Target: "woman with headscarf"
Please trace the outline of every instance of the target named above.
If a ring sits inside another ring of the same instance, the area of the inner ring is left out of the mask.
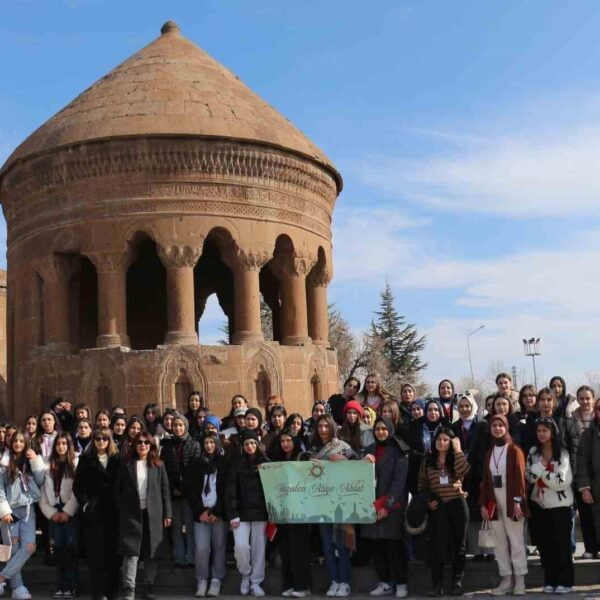
[[[417,492],[418,475],[422,459],[432,451],[432,443],[436,433],[445,423],[445,419],[442,417],[443,411],[438,401],[434,399],[429,399],[425,405],[425,411],[423,417],[413,420],[409,428],[408,435],[408,444],[410,448],[409,469],[407,487],[413,496]]]
[[[194,527],[194,516],[189,505],[184,496],[183,482],[185,478],[187,469],[191,461],[199,457],[201,453],[199,443],[190,436],[188,421],[183,415],[178,414],[173,417],[171,438],[165,443],[161,455],[163,459],[169,482],[173,517],[172,530],[172,554],[176,568],[194,564],[195,551],[193,531]],[[186,532],[184,536],[183,529],[184,525]]]
[[[486,450],[487,422],[477,415],[477,404],[473,395],[469,390],[457,395],[457,406],[460,418],[452,424],[452,429],[460,440],[462,449],[471,468],[463,483],[463,489],[467,494],[467,502],[469,509],[469,522],[467,543],[469,551],[474,555],[474,560],[481,561],[486,553],[479,548],[478,541],[478,533],[481,519],[478,503],[479,490],[482,477],[483,462]]]
[[[525,458],[521,449],[512,439],[509,432],[509,422],[504,414],[491,415],[489,426],[491,447],[487,452],[484,459],[483,476],[479,501],[481,516],[484,521],[491,521],[495,554],[501,578],[500,584],[492,590],[492,595],[525,595],[525,576],[528,570],[524,531],[525,519],[529,513],[526,497]]]
[[[399,407],[402,420],[405,426],[409,426],[413,419],[411,411],[411,406],[413,402],[417,400],[416,393],[413,385],[409,383],[405,383],[401,386]]]
[[[514,412],[511,401],[505,396],[497,394],[492,403],[490,413],[488,416],[488,423],[491,423],[491,417],[495,415],[502,415],[506,417],[508,423],[510,436],[513,441],[522,447],[524,432],[518,417]],[[488,449],[492,443],[492,440],[488,438]]]
[[[550,379],[548,387],[552,390],[556,398],[557,404],[555,411],[554,417],[557,422],[563,417],[570,417],[571,414],[578,406],[577,398],[571,394],[567,393],[567,389],[565,381],[561,376],[555,376]]]
[[[544,574],[544,593],[571,594],[574,581],[574,569],[570,543],[571,533],[573,496],[571,487],[572,475],[568,451],[563,447],[558,427],[553,419],[541,417],[537,421],[537,436],[536,445],[532,447],[527,458],[526,469],[526,476],[532,487],[530,498],[530,508],[531,512],[530,525],[535,537]]]
[[[213,597],[219,596],[222,582],[226,573],[226,562],[225,558],[228,523],[225,517],[225,490],[227,473],[225,468],[223,448],[218,433],[204,431],[202,454],[192,460],[186,472],[186,480],[184,484],[187,500],[191,508],[194,520],[195,550],[195,571],[197,582],[196,598],[206,596]],[[205,430],[208,423],[205,419]]]
[[[449,425],[450,424],[458,420],[459,416],[455,402],[456,400],[455,387],[452,381],[448,379],[443,379],[438,385],[438,400],[443,410],[443,415]]]
[[[403,535],[404,512],[407,495],[406,485],[408,470],[408,445],[396,438],[394,424],[387,417],[378,417],[374,425],[374,442],[366,448],[366,453],[374,457],[375,463],[377,523],[370,525],[362,525],[361,536],[368,539],[378,540],[372,545],[376,573],[378,578],[378,586],[370,592],[374,596],[389,595],[395,592],[397,598],[407,597],[407,565]]]

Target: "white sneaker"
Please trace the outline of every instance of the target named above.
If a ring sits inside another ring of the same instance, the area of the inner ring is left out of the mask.
[[[393,587],[390,583],[382,582],[378,582],[377,586],[368,594],[371,596],[385,596],[390,595],[394,593]]]
[[[346,597],[350,595],[351,593],[351,589],[349,584],[343,582],[339,584],[338,589],[336,593],[336,597]]]
[[[258,584],[252,584],[251,589],[251,595],[257,597],[264,597],[266,594],[262,587]]]
[[[554,593],[554,587],[550,586],[551,585],[547,585],[542,588],[543,593],[552,594]]]
[[[291,597],[294,590],[293,588],[288,588],[282,592],[281,596],[286,597]]]
[[[310,596],[311,594],[310,590],[293,590],[291,596],[292,594],[292,597],[300,598],[304,598]]]
[[[5,591],[6,581],[2,582],[0,582],[0,597],[4,596],[5,595]]]
[[[28,589],[23,585],[16,587],[12,592],[12,596],[13,600],[31,600],[31,595]]]
[[[221,580],[213,578],[210,583],[210,585],[207,592],[207,596],[210,597],[217,597],[220,595],[221,587]]]
[[[408,593],[408,589],[406,584],[397,584],[396,591],[396,597],[399,598],[403,598],[407,597]]]
[[[568,594],[573,592],[572,587],[568,586],[557,586],[554,590],[556,594]]]
[[[332,581],[329,588],[326,593],[326,595],[332,597],[332,596],[336,596],[338,589],[340,585],[338,582]]]
[[[195,597],[204,597],[206,594],[208,584],[207,580],[200,580],[197,586],[197,590],[195,594]]]
[[[589,560],[595,558],[594,553],[588,552],[584,552],[581,557],[583,559]]]
[[[245,596],[249,594],[250,592],[250,588],[251,586],[249,578],[242,578],[240,589],[240,593]]]

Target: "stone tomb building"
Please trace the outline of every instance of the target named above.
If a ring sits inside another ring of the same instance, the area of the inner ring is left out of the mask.
[[[10,156],[0,171],[0,196],[8,228],[7,356],[8,390],[5,412],[19,421],[59,395],[98,408],[120,403],[132,414],[150,401],[183,409],[191,389],[203,391],[213,412],[226,414],[232,395],[241,393],[259,407],[271,393],[283,395],[289,410],[308,411],[314,399],[323,399],[338,389],[337,353],[328,346],[327,288],[332,276],[331,218],[343,181],[329,159],[282,115],[247,88],[238,78],[180,34],[176,23],[166,22],[159,37],[91,86],[27,138]],[[229,345],[203,345],[196,330],[209,296],[214,293],[229,322]],[[261,328],[260,295],[273,312],[273,341],[264,341]]]

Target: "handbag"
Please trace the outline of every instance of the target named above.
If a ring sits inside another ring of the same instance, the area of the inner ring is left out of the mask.
[[[10,559],[12,551],[12,544],[9,530],[8,526],[4,522],[0,527],[2,538],[2,544],[0,544],[0,562],[6,562]]]
[[[481,549],[492,549],[495,547],[495,543],[493,533],[493,531],[490,520],[483,521],[480,529],[478,533],[478,544]]]

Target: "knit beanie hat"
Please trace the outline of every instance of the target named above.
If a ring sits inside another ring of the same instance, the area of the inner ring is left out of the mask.
[[[364,416],[364,410],[362,406],[358,401],[354,400],[350,400],[344,405],[343,412],[344,416],[345,416],[348,410],[354,410],[358,413],[361,418]]]
[[[221,427],[221,421],[216,415],[208,413],[205,417],[203,425],[203,428],[205,428],[207,423],[208,424],[212,424],[216,428],[217,432],[219,432]]]

